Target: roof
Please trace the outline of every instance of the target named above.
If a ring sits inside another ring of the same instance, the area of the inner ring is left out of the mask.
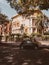
[[[16,15],[11,18],[13,19],[17,17],[21,15],[19,14]]]

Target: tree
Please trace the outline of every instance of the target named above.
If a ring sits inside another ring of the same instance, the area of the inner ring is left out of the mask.
[[[22,13],[22,12],[35,9],[37,7],[39,7],[41,10],[46,9],[46,11],[49,7],[49,0],[7,0],[10,4],[10,6],[16,10],[17,10],[18,13]]]
[[[44,22],[44,15],[42,14],[39,16],[37,16],[37,20],[36,24],[37,30],[38,33],[43,34],[44,28],[44,24],[43,26]]]
[[[24,27],[22,23],[20,28],[21,32],[22,34],[24,30]]]
[[[0,24],[2,24],[6,22],[8,22],[7,17],[7,16],[1,13],[0,14]]]

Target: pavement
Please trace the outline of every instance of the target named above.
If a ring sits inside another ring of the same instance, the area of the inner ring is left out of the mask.
[[[17,47],[13,46],[15,47],[11,46],[10,45],[11,41],[9,44],[9,46],[7,45],[8,46],[4,45],[0,45],[0,65],[49,65],[49,49],[47,50],[44,49],[40,50],[25,50],[17,49]]]
[[[43,45],[49,45],[49,40],[47,41],[43,40],[45,41],[38,41]]]
[[[15,47],[16,45],[19,45],[21,42],[13,42],[13,41],[12,42],[10,41],[10,42],[2,42],[2,43],[0,43],[0,44],[2,44],[2,45],[0,45],[0,65],[49,65],[49,49],[48,50],[47,49],[46,50],[45,49],[42,49],[42,50],[20,50],[20,49],[17,49],[17,47]],[[49,41],[46,41],[44,40],[44,41],[38,41],[41,42],[43,44],[49,45]],[[15,45],[15,46],[11,46],[11,45]],[[7,44],[9,44],[7,45]],[[5,44],[5,45],[4,45]],[[6,45],[7,45],[7,46]],[[9,45],[9,46],[8,45]]]
[[[20,45],[22,43],[20,42],[16,42],[11,41],[7,42],[1,42],[0,45],[1,43],[4,44],[15,45]],[[47,45],[48,47],[49,43],[49,39],[48,41],[44,40],[43,41],[41,40],[42,41],[38,40],[38,42],[39,42],[43,45]]]
[[[0,45],[5,45],[8,46],[6,45],[10,46],[8,45],[18,46],[22,43],[20,42],[16,42],[11,41],[7,42],[0,42]]]

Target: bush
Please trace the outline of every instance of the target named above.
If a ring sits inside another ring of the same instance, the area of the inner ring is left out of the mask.
[[[42,35],[39,33],[32,33],[31,36],[32,37],[36,36],[40,37]]]
[[[24,38],[29,37],[25,32],[22,36]]]
[[[49,39],[49,35],[42,35],[42,39],[44,40],[48,40]]]
[[[49,32],[45,32],[44,35],[49,35]]]

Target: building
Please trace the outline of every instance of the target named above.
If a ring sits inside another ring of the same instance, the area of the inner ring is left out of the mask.
[[[40,21],[45,20],[43,19],[44,17],[43,13],[39,10],[35,10],[31,13],[25,14],[24,13],[16,15],[17,16],[12,17],[12,34],[17,34],[18,33],[22,34],[25,33],[29,35],[33,33],[37,33],[38,31],[39,26],[38,28],[38,26]]]

